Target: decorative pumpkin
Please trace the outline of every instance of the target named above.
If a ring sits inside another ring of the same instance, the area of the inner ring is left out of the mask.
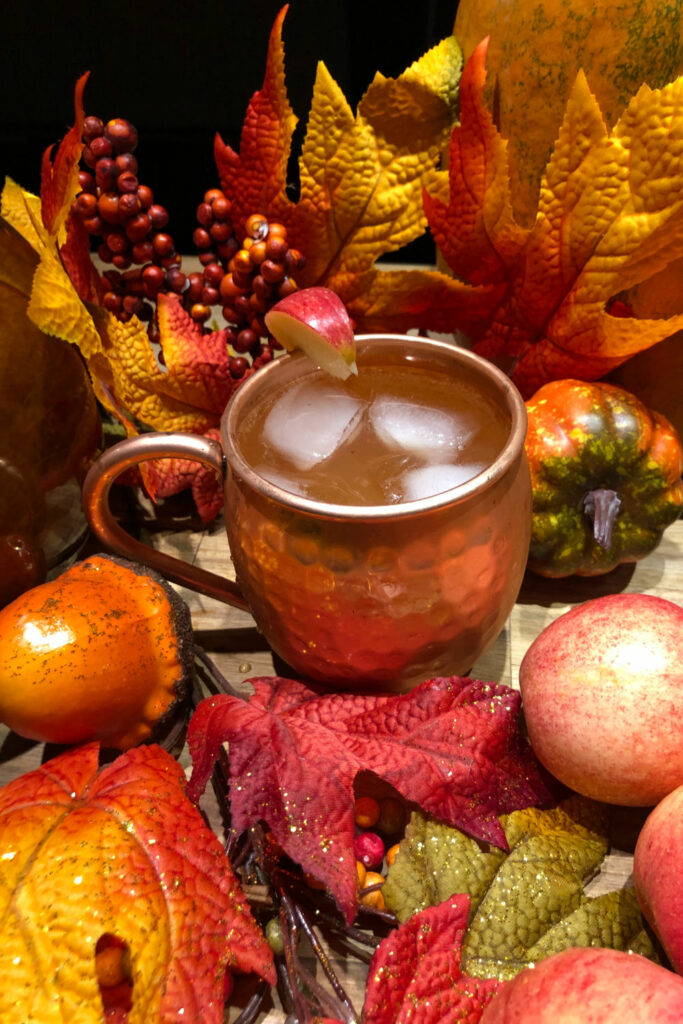
[[[519,222],[527,227],[534,222],[540,179],[557,136],[569,94],[579,68],[583,69],[609,126],[613,125],[642,82],[658,89],[683,73],[683,0],[459,0],[453,32],[467,60],[484,37],[491,36],[487,56],[487,100],[496,117],[502,134],[510,141],[513,210]]]
[[[638,560],[656,548],[666,527],[678,518],[683,508],[683,449],[677,432],[663,416],[651,411],[632,394],[612,384],[561,380],[544,385],[526,404],[528,419],[526,446],[532,477],[532,534],[528,567],[543,576],[596,575],[608,572],[620,563]]]
[[[193,645],[189,608],[164,579],[139,565],[105,555],[96,555],[73,566],[58,578],[26,592],[0,611],[0,720],[22,736],[41,741],[68,744],[99,740],[103,746],[123,750],[154,737],[167,724],[189,693],[193,661]]]

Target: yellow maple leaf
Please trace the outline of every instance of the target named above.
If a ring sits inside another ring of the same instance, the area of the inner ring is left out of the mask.
[[[643,85],[610,133],[582,72],[577,76],[555,146],[542,181],[537,219],[529,231],[516,225],[511,214],[506,148],[482,102],[486,46],[483,42],[468,61],[461,82],[462,120],[452,134],[449,201],[428,194],[424,203],[438,245],[457,275],[477,288],[482,303],[455,310],[452,325],[469,333],[478,352],[503,366],[527,397],[549,380],[567,377],[597,380],[635,353],[651,346],[683,327],[683,315],[654,321],[609,314],[610,302],[617,294],[661,269],[683,252],[683,77],[657,91]],[[497,285],[498,297],[491,303],[480,289]]]

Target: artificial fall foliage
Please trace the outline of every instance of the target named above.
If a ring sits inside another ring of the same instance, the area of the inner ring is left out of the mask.
[[[587,896],[583,888],[598,871],[608,849],[606,807],[575,795],[548,809],[526,808],[500,818],[510,850],[496,849],[415,811],[382,890],[386,902],[401,921],[460,892],[468,895],[471,901],[469,921],[462,945],[461,969],[464,973],[481,978],[510,979],[530,964],[571,946],[597,945],[636,952],[656,960],[657,956],[649,938],[633,890],[620,890],[594,897]]]
[[[382,941],[370,964],[363,1013],[364,1024],[475,1024],[500,984],[496,979],[482,979],[465,976],[460,967],[462,942],[468,922],[470,903],[468,895],[456,895],[436,906],[417,912]]]
[[[0,789],[0,829],[2,950],[0,954],[0,1018],[4,1024],[22,1024],[31,1019],[47,1024],[77,1019],[85,1024],[98,1024],[105,1018],[95,968],[95,946],[102,935],[116,936],[127,944],[131,959],[132,1003],[127,1024],[176,1021],[182,1019],[222,1023],[225,972],[232,967],[257,974],[274,984],[272,954],[251,916],[220,843],[185,796],[185,775],[176,761],[159,747],[135,748],[98,771],[98,744],[73,749]]]
[[[405,695],[319,695],[300,682],[275,676],[249,680],[255,689],[248,701],[224,694],[202,700],[190,722],[187,739],[194,766],[187,794],[194,800],[202,793],[224,742],[229,742],[230,798],[233,829],[238,834],[262,820],[268,824],[276,841],[304,870],[326,884],[349,923],[354,918],[357,905],[357,880],[354,850],[354,780],[359,771],[370,771],[392,785],[404,798],[486,842],[505,847],[507,841],[496,815],[550,799],[533,754],[518,730],[519,694],[503,685],[453,677],[428,680]]]
[[[643,85],[610,132],[582,72],[577,76],[552,155],[543,176],[536,220],[531,230],[518,226],[512,215],[506,141],[499,134],[483,101],[487,40],[482,41],[465,65],[460,85],[460,124],[453,129],[450,146],[450,197],[446,200],[425,190],[425,210],[440,252],[457,276],[476,290],[464,293],[462,308],[456,311],[452,324],[469,334],[477,352],[505,367],[526,398],[547,381],[560,378],[598,379],[636,353],[657,343],[683,327],[683,315],[657,321],[610,315],[609,302],[618,294],[652,275],[683,254],[683,76],[658,91]]]
[[[465,332],[480,353],[505,367],[527,398],[546,381],[561,377],[594,380],[683,326],[683,316],[653,321],[610,315],[613,298],[683,255],[683,162],[677,142],[683,131],[683,77],[657,91],[643,86],[610,133],[582,74],[578,75],[542,185],[536,222],[530,230],[518,226],[512,217],[506,145],[483,104],[485,42],[470,57],[460,82],[461,56],[457,41],[449,36],[393,80],[377,74],[354,112],[324,65],[319,64],[299,164],[298,198],[287,192],[287,173],[296,121],[287,97],[282,27],[287,8],[282,8],[272,30],[263,85],[248,105],[238,152],[216,137],[214,149],[219,178],[238,234],[254,212],[285,224],[290,244],[302,252],[307,263],[297,278],[298,286],[325,285],[342,297],[359,331],[422,329]],[[182,431],[215,436],[223,406],[239,383],[230,377],[225,332],[199,329],[176,297],[159,296],[158,307],[162,368],[152,351],[144,324],[134,318],[123,324],[101,306],[102,284],[91,263],[83,223],[68,215],[77,188],[85,76],[77,83],[75,124],[54,154],[44,154],[40,200],[8,180],[2,196],[2,214],[40,254],[27,314],[40,329],[76,344],[87,361],[97,398],[134,434],[144,429]],[[202,518],[211,520],[222,503],[218,483],[207,470],[172,459],[145,464],[140,471],[148,492],[157,499],[192,485]],[[375,261],[422,235],[428,225],[454,276],[424,269],[382,270]],[[450,170],[439,168],[450,135]]]

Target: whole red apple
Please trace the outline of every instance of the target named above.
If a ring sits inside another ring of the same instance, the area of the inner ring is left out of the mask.
[[[526,652],[519,670],[524,714],[533,748],[543,765],[563,783],[585,796],[613,804],[650,807],[683,783],[683,608],[667,600],[643,594],[617,594],[595,599],[574,607],[543,630]]]
[[[481,1016],[481,1024],[656,1024],[679,1024],[683,1019],[683,978],[639,955],[601,948],[571,948],[539,962],[500,987]]]
[[[683,974],[683,889],[681,885],[681,876],[683,872],[683,785],[664,798],[648,816],[639,835],[634,854],[633,876],[637,896],[643,914],[659,938],[672,965],[679,974]]]

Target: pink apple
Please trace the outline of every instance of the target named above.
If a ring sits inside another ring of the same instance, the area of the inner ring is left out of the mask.
[[[639,955],[601,948],[571,948],[539,962],[500,987],[482,1014],[480,1024],[656,1024],[679,1024],[683,1019],[683,978]]]
[[[639,835],[634,854],[633,876],[636,892],[643,914],[659,938],[673,966],[678,973],[683,974],[683,890],[680,877],[683,873],[683,785],[664,798],[648,816]]]
[[[336,293],[326,287],[313,287],[294,292],[277,302],[265,316],[266,327],[286,350],[301,349],[322,369],[334,376],[345,380],[352,373],[357,373],[355,341],[352,324],[345,306]]]
[[[552,774],[578,793],[608,803],[649,807],[683,783],[683,608],[667,600],[643,594],[619,594],[602,597],[576,606],[549,625],[530,646],[520,666],[520,687],[530,740],[539,759]]]

